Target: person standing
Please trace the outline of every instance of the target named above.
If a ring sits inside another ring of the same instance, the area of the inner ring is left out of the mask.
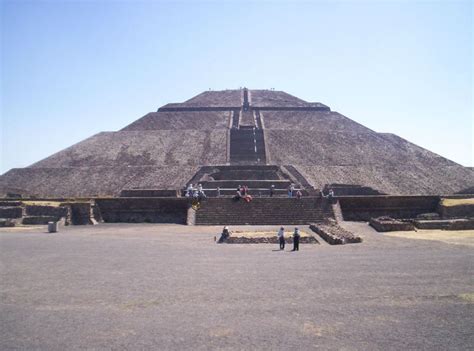
[[[192,197],[193,195],[193,185],[191,182],[186,189],[186,193],[185,196],[188,197]]]
[[[293,197],[294,186],[295,185],[291,184],[288,189],[288,197],[291,198]]]
[[[298,227],[295,227],[295,229],[293,235],[293,250],[291,251],[299,251],[299,247],[300,235]]]
[[[273,197],[274,193],[275,185],[272,184],[270,188],[270,197]]]
[[[284,250],[285,246],[284,228],[285,227],[281,227],[279,231],[278,230],[278,235],[280,250]]]

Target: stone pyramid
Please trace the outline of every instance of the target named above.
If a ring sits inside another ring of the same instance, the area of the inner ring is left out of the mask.
[[[379,193],[394,195],[443,195],[456,193],[474,187],[474,173],[472,168],[465,167],[411,143],[394,134],[378,133],[350,119],[320,103],[310,103],[281,91],[239,89],[241,90],[206,91],[182,103],[168,104],[142,117],[119,131],[113,132],[101,132],[27,167],[13,169],[0,176],[0,196],[10,192],[39,197],[75,197],[118,196],[123,189],[180,189],[204,167],[232,165],[253,166],[277,165],[291,171],[307,187],[320,189],[329,184],[345,187],[368,187]]]

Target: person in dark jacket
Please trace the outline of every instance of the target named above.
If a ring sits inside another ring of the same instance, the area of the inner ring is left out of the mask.
[[[299,247],[300,235],[298,227],[295,227],[295,229],[293,235],[293,250],[291,251],[299,251]]]
[[[218,241],[218,243],[222,243],[226,242],[229,238],[231,233],[228,226],[225,226],[222,231],[221,236]]]
[[[284,250],[285,246],[284,228],[285,227],[281,227],[279,231],[278,230],[278,234],[279,244],[280,250]]]
[[[270,197],[273,197],[274,193],[275,185],[272,184],[270,188]]]

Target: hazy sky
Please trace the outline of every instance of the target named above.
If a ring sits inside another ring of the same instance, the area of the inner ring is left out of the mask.
[[[273,88],[287,92],[309,101],[318,101],[376,131],[393,133],[466,166],[473,166],[473,9],[471,1],[368,1],[322,2],[279,1],[271,2],[218,1],[212,2],[190,1],[35,1],[1,1],[1,145],[0,174],[14,167],[24,167],[101,131],[117,130],[160,106],[170,102],[180,102],[210,88],[215,90],[245,86],[252,88]]]

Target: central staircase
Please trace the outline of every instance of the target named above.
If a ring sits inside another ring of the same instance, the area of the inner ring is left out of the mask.
[[[328,200],[323,198],[308,197],[299,199],[293,198],[255,198],[249,203],[242,200],[237,201],[230,198],[209,198],[201,203],[201,208],[195,212],[195,225],[280,225],[284,224],[305,225],[317,222],[322,222],[328,218],[334,218],[334,213],[331,204]]]
[[[252,127],[246,127],[242,126],[238,129],[231,129],[230,134],[230,164],[266,164],[265,148],[263,130]]]
[[[188,183],[201,184],[208,198],[201,202],[200,207],[193,215],[194,223],[198,225],[271,225],[291,224],[302,225],[321,222],[328,218],[334,218],[334,211],[327,199],[310,195],[315,195],[315,190],[293,166],[285,166],[267,165],[262,118],[259,111],[251,106],[251,98],[248,91],[243,89],[241,110],[233,110],[230,134],[228,166],[203,166]],[[237,200],[233,199],[238,187],[244,185],[248,187],[248,193],[254,198],[248,203],[243,199]],[[303,193],[303,199],[288,198],[288,189],[292,183],[296,189]]]

